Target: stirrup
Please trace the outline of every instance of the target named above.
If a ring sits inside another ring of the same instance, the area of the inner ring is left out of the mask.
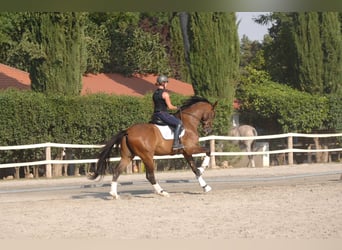
[[[176,144],[178,145],[173,145],[172,148],[173,150],[177,150],[184,149],[184,145],[180,144]]]

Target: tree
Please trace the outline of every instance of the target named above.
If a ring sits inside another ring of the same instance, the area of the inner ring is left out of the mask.
[[[79,95],[82,88],[82,75],[85,71],[86,67],[86,58],[84,36],[84,13],[68,13],[33,13],[32,16],[35,22],[31,27],[32,37],[32,43],[38,48],[38,52],[32,59],[30,70],[31,88],[36,91],[48,94]]]
[[[320,15],[321,32],[320,36],[321,36],[323,56],[323,74],[322,78],[324,86],[324,93],[330,94],[339,92],[342,88],[342,34],[341,30],[342,26],[339,20],[339,13],[335,12],[323,12],[318,14]]]
[[[31,36],[30,28],[33,24],[32,23],[33,21],[30,14],[26,12],[13,13],[11,12],[4,12],[0,14],[0,62],[20,69],[28,72],[31,59],[31,55],[36,53],[36,47],[30,42]]]
[[[100,15],[100,13],[96,12],[94,13],[89,13],[85,31],[85,37],[87,56],[87,64],[86,73],[96,73],[103,72],[105,64],[109,63],[110,59],[110,49],[111,43],[108,30],[102,20],[104,15]]]
[[[101,21],[106,27],[108,32],[111,45],[110,50],[110,58],[109,62],[105,64],[104,71],[107,72],[115,72],[122,73],[126,75],[131,75],[137,73],[145,74],[146,73],[162,73],[166,74],[170,71],[167,53],[165,48],[162,43],[160,33],[150,29],[148,27],[149,18],[154,19],[151,17],[152,13],[128,12],[116,12],[112,13],[102,13],[104,16]],[[155,13],[154,16],[156,20],[164,16],[159,13]],[[143,23],[144,19],[148,23]]]
[[[237,33],[236,20],[235,13],[211,12],[192,12],[187,14],[189,17],[186,24],[181,25],[187,25],[187,32],[188,38],[183,35],[186,54],[186,61],[187,59],[192,84],[194,88],[195,94],[206,96],[214,96],[232,101],[239,70],[239,41]]]
[[[233,98],[235,94],[235,89],[239,75],[239,40],[237,32],[236,18],[235,13],[213,12],[192,12],[188,13],[182,12],[179,16],[183,41],[183,45],[185,53],[184,58],[189,71],[190,79],[196,95],[214,98],[219,101],[220,106],[224,107],[225,112],[216,114],[220,119],[215,119],[223,122],[219,125],[220,129],[217,133],[227,134],[230,126],[232,109]]]
[[[258,19],[258,22],[271,22],[272,26],[269,30],[272,40],[264,46],[265,50],[266,67],[273,79],[278,82],[285,83],[297,89],[312,93],[323,94],[328,94],[339,89],[338,87],[341,82],[341,70],[342,66],[341,53],[341,24],[338,13],[334,12],[326,12],[322,13],[316,12],[305,12],[301,13],[292,12],[288,13],[273,13],[268,16],[264,16]]]
[[[257,69],[261,70],[264,69],[265,65],[263,49],[263,44],[257,41],[252,41],[245,35],[244,35],[241,40],[240,49],[240,66],[241,68],[245,68],[247,66]]]
[[[296,72],[294,61],[297,57],[295,48],[292,36],[293,24],[290,17],[288,13],[282,13],[277,12],[267,15],[262,15],[255,21],[262,24],[271,23],[272,25],[269,29],[269,35],[271,39],[264,43],[264,49],[265,61],[266,69],[269,73],[274,81],[279,82],[293,86],[298,82],[298,78],[295,72]]]
[[[171,14],[170,20],[170,29],[171,43],[170,47],[171,49],[171,53],[170,55],[172,68],[174,77],[180,79],[187,82],[191,82],[190,78],[188,64],[186,59],[185,58],[187,52],[184,46],[182,31],[180,22],[179,13],[175,12]]]
[[[32,35],[31,31],[34,30],[36,25],[40,25],[40,23],[36,21],[37,13],[23,12],[4,12],[0,14],[0,62],[26,71],[30,71],[30,64],[33,58],[41,57],[41,52],[37,43],[33,43]],[[109,62],[110,40],[107,28],[103,23],[105,19],[105,13],[97,13],[83,13],[82,18],[86,27],[84,31],[85,35],[83,41],[86,45],[86,52],[87,60],[86,73],[97,73],[103,71],[104,65]]]
[[[313,93],[323,93],[323,81],[322,77],[323,71],[323,54],[321,46],[318,15],[317,12],[310,12],[308,13],[293,13],[292,17],[294,26],[293,34],[295,47],[297,54],[296,61],[292,62],[296,65],[296,67],[298,78],[297,88],[306,92]]]

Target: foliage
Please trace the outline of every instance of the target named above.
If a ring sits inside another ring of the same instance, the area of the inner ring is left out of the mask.
[[[154,33],[146,31],[139,27],[139,21],[145,17],[144,13],[132,12],[116,12],[118,13],[113,13],[107,17],[105,24],[110,35],[111,46],[110,53],[111,61],[106,65],[105,70],[107,72],[115,72],[122,73],[126,75],[131,75],[137,73],[143,74],[148,73],[161,73],[166,74],[170,71],[168,57],[165,48],[161,42],[159,33]]]
[[[337,92],[342,93],[342,30],[342,24],[338,17],[340,13],[334,12],[320,12],[321,34],[322,46],[324,61],[324,66],[322,79],[324,84],[324,93],[332,94]]]
[[[170,28],[171,46],[170,44],[171,50],[171,67],[173,71],[172,75],[177,79],[181,79],[186,82],[191,82],[189,72],[188,66],[187,66],[185,58],[185,53],[183,40],[182,33],[180,28],[180,24],[179,13],[175,13],[172,19],[171,18]]]
[[[239,57],[239,43],[236,26],[235,13],[221,13],[211,12],[199,13],[195,12],[190,14],[189,23],[189,40],[190,44],[189,57],[189,70],[192,84],[194,88],[195,94],[205,96],[214,96],[222,98],[226,98],[232,103],[236,81],[238,77]]]
[[[232,112],[233,114],[233,107],[231,102],[229,102],[225,101],[225,99],[215,97],[209,98],[208,99],[213,103],[218,100],[218,103],[216,109],[216,115],[215,117],[213,130],[211,134],[216,135],[228,135],[229,130],[232,122],[231,117]]]
[[[293,23],[294,24],[293,33],[295,48],[297,53],[297,57],[293,62],[296,67],[296,73],[298,76],[298,80],[296,88],[310,93],[323,93],[323,81],[322,77],[323,69],[323,52],[321,46],[318,15],[316,12],[311,12],[307,13],[296,13],[292,15]]]
[[[254,114],[254,122],[265,128],[265,120],[274,122],[276,127],[281,130],[275,132],[303,132],[308,133],[315,129],[321,128],[324,126],[324,122],[328,119],[328,99],[322,96],[301,92],[285,85],[270,81],[266,74],[255,70],[251,70],[252,77],[245,79],[245,82],[239,86],[238,97],[242,102],[241,112],[243,113]]]
[[[219,103],[216,122],[220,125],[214,128],[214,132],[219,132],[228,133],[230,121],[230,117],[237,79],[239,75],[239,42],[236,25],[236,18],[234,13],[216,12],[192,12],[188,13],[181,13],[180,17],[182,28],[183,45],[185,54],[184,58],[187,65],[191,81],[196,95],[217,99]],[[178,37],[181,34],[177,33]]]
[[[102,72],[105,64],[109,63],[110,60],[109,51],[111,43],[109,37],[108,31],[105,25],[101,23],[98,24],[94,21],[92,21],[92,16],[99,13],[91,13],[85,31],[85,39],[87,51],[87,62],[86,73],[98,73]]]
[[[244,35],[241,40],[240,49],[240,67],[243,68],[247,66],[260,70],[264,70],[265,64],[263,52],[263,44],[257,41],[253,41],[249,40],[247,36]]]
[[[31,38],[31,30],[30,26],[37,25],[32,17],[32,14],[27,12],[12,13],[4,12],[0,14],[0,54],[0,60],[2,63],[10,65],[23,70],[28,71],[30,67],[30,61],[32,57],[37,57],[40,53],[39,48],[32,43]]]
[[[269,16],[263,16],[256,21],[273,24],[269,29],[269,34],[270,38],[264,45],[266,70],[268,71],[274,81],[291,85],[293,83],[298,83],[298,78],[295,72],[295,66],[296,64],[292,61],[297,58],[296,51],[292,37],[292,31],[293,27],[292,22],[290,18],[287,13],[274,12]]]
[[[168,63],[168,57],[165,49],[160,42],[159,34],[152,34],[145,32],[138,28],[133,30],[131,41],[125,52],[124,61],[123,67],[124,73],[133,74],[139,73],[140,74],[156,73],[169,75],[170,70]]]
[[[1,105],[0,114],[0,145],[23,145],[31,143],[39,143],[43,141],[47,142],[51,140],[51,138],[47,132],[50,128],[50,124],[45,121],[51,117],[49,104],[45,102],[45,98],[42,94],[29,91],[25,91],[25,93],[10,90],[0,94],[0,107]],[[23,160],[30,161],[42,159],[43,153],[40,149],[35,150],[26,150],[0,151],[2,161],[5,162],[10,158],[10,162],[19,162]]]
[[[99,94],[84,96],[47,95],[30,91],[20,91],[12,89],[0,92],[0,118],[0,145],[4,146],[11,145],[18,145],[33,144],[49,142],[79,144],[101,144],[111,138],[115,133],[136,123],[149,122],[153,111],[152,100],[152,94],[148,94],[142,98],[138,97],[108,95],[106,94]],[[5,153],[0,151],[2,160],[12,162],[17,160],[20,161],[44,159],[44,152],[40,149],[35,150],[15,150]],[[217,109],[217,116],[214,122],[214,133],[220,133],[227,129],[227,117],[224,117],[226,107],[219,102]],[[187,97],[171,93],[171,97],[175,105],[181,105]],[[80,158],[84,154],[94,154],[95,150],[82,150],[75,153],[75,158]]]
[[[342,37],[341,28],[341,23],[337,12],[285,12],[287,13],[274,12],[270,16],[259,18],[257,21],[261,23],[269,23],[272,25],[269,29],[271,40],[264,44],[266,68],[274,81],[287,84],[297,89],[316,94],[329,94],[340,89],[341,81],[342,56],[341,41]]]
[[[340,94],[336,93],[335,94],[329,95],[329,116],[327,120],[327,124],[326,125],[328,129],[332,129],[338,132],[342,132],[342,98]]]
[[[38,48],[40,53],[35,57],[31,57],[30,70],[31,88],[36,91],[42,92],[46,94],[78,95],[81,91],[82,87],[82,74],[84,73],[86,65],[85,47],[84,40],[84,18],[82,13],[71,13],[33,13],[32,18],[36,23],[31,27],[31,42]]]

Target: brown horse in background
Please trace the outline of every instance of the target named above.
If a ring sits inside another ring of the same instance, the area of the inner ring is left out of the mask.
[[[199,144],[198,126],[202,123],[203,131],[207,134],[212,131],[212,123],[215,116],[215,109],[217,101],[213,104],[203,97],[193,96],[184,102],[180,109],[176,112],[175,116],[182,120],[183,126],[185,130],[185,134],[181,139],[184,148],[175,153],[172,149],[173,140],[164,140],[158,128],[153,124],[149,123],[135,124],[126,129],[119,132],[105,145],[99,156],[95,171],[89,178],[93,180],[100,175],[104,175],[105,171],[109,164],[110,153],[114,146],[120,153],[121,159],[114,168],[110,194],[115,199],[119,198],[117,191],[117,180],[124,169],[128,166],[135,156],[139,156],[145,165],[146,171],[146,178],[152,185],[156,193],[163,196],[170,196],[167,192],[162,189],[155,179],[154,169],[155,169],[153,157],[156,155],[167,155],[182,154],[190,166],[204,192],[208,192],[212,189],[206,183],[202,177],[204,170],[209,164],[210,154],[210,150],[202,147]],[[201,166],[196,168],[192,154],[207,153]]]

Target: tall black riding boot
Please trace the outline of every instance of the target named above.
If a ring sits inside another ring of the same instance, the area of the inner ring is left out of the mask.
[[[180,143],[179,136],[181,132],[182,126],[182,124],[180,124],[176,126],[174,133],[174,139],[173,146],[173,150],[177,150],[182,149],[185,147]]]

